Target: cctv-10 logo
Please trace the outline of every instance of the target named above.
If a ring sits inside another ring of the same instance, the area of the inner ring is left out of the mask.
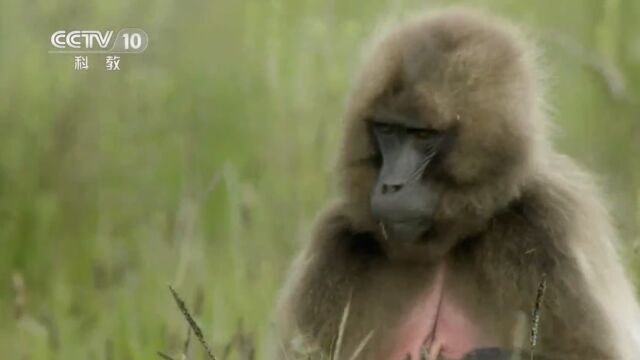
[[[51,49],[49,53],[141,53],[148,47],[148,36],[144,30],[135,28],[120,29],[114,39],[114,31],[82,30],[76,30],[72,31],[60,30],[53,33],[50,38],[51,44],[55,49]]]

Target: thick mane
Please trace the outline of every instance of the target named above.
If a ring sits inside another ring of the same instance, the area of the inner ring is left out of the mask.
[[[617,234],[611,223],[609,212],[593,176],[582,169],[571,159],[563,155],[555,154],[549,156],[543,168],[537,170],[534,182],[533,191],[543,194],[547,199],[546,204],[555,204],[555,208],[546,210],[550,215],[557,218],[553,220],[561,223],[566,232],[566,236],[556,238],[556,247],[572,258],[583,278],[581,279],[593,295],[599,315],[605,318],[610,328],[601,335],[611,340],[618,352],[616,359],[636,359],[640,353],[640,314],[633,288],[627,278],[616,248],[619,244]],[[566,288],[573,289],[575,284],[567,283]]]

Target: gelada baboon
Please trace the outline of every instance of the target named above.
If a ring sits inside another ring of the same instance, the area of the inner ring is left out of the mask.
[[[389,360],[418,359],[503,359],[533,351],[537,359],[639,359],[640,318],[633,290],[617,255],[610,221],[590,177],[566,157],[557,153],[546,139],[545,116],[532,49],[514,27],[485,14],[463,9],[451,9],[407,22],[380,39],[367,58],[347,105],[344,141],[339,160],[340,196],[318,219],[312,239],[295,262],[278,307],[281,359],[322,358]]]

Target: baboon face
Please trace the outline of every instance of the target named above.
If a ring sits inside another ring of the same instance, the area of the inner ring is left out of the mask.
[[[375,114],[369,121],[370,132],[379,151],[381,163],[376,182],[371,195],[371,213],[384,229],[387,235],[395,241],[408,242],[415,242],[430,228],[433,215],[440,199],[438,187],[430,176],[437,167],[437,162],[443,154],[447,143],[452,143],[452,131],[440,131],[432,128],[415,113],[382,111]]]

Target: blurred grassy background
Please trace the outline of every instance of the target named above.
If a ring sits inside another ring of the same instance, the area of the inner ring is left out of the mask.
[[[173,283],[195,312],[214,348],[219,351],[241,323],[258,338],[258,355],[263,354],[274,298],[290,259],[309,229],[315,213],[332,192],[331,166],[339,138],[340,120],[349,81],[357,64],[362,42],[380,24],[420,10],[426,5],[461,3],[408,0],[248,0],[242,1],[142,0],[138,1],[0,0],[0,357],[10,359],[152,359],[157,351],[178,352],[186,327],[169,294],[166,284]],[[624,240],[624,256],[634,274],[640,274],[640,263],[635,255],[640,229],[640,2],[636,0],[545,0],[531,1],[486,0],[470,2],[524,24],[540,41],[551,77],[549,97],[558,126],[554,142],[598,174],[613,204],[615,219]],[[106,72],[103,55],[89,55],[90,71],[73,71],[73,56],[48,54],[50,33],[60,29],[116,29],[139,26],[149,34],[150,44],[144,55],[123,55],[120,72]]]

